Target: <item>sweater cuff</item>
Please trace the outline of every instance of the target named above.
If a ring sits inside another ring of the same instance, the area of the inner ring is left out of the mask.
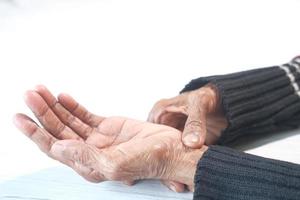
[[[223,109],[228,122],[228,127],[222,133],[218,144],[226,144],[245,134],[263,134],[267,132],[291,129],[297,127],[300,121],[300,93],[299,89],[300,79],[300,55],[288,63],[283,65],[264,68],[251,70],[232,74],[204,77],[192,80],[181,92],[184,92],[200,88],[208,83],[212,83],[217,87],[220,94]]]
[[[286,199],[295,200],[300,198],[300,166],[296,164],[264,158],[236,151],[227,147],[215,146],[210,146],[198,163],[194,181],[195,185],[194,200],[206,199],[227,200],[238,199],[251,200],[255,199],[259,200],[278,199]]]

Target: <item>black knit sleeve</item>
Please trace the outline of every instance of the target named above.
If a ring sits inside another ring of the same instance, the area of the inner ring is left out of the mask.
[[[217,146],[210,146],[198,163],[194,181],[195,185],[194,200],[260,200],[300,200],[300,165],[291,163],[264,158],[236,151],[227,147]]]
[[[218,88],[224,111],[229,125],[223,132],[218,144],[225,144],[234,140],[242,135],[251,134],[262,134],[270,132],[286,130],[296,128],[300,123],[300,93],[299,89],[300,79],[300,56],[294,59],[289,63],[277,66],[270,67],[223,75],[204,77],[192,80],[181,92],[185,92],[199,88],[208,83],[212,83]]]

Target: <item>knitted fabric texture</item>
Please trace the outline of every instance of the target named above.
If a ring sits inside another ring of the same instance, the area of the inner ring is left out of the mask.
[[[298,127],[300,123],[300,94],[299,90],[300,78],[300,56],[294,59],[289,63],[279,66],[257,69],[241,72],[225,75],[221,75],[197,78],[191,81],[180,93],[197,89],[208,83],[212,83],[218,88],[224,111],[229,124],[227,128],[223,131],[218,143],[221,144],[226,144],[244,135],[256,134],[260,134],[291,129]]]
[[[300,200],[300,165],[264,158],[236,151],[226,147],[216,146],[210,146],[198,163],[197,170],[194,181],[195,185],[194,200]]]

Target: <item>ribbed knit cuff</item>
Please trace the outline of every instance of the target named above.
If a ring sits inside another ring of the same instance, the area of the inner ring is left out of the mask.
[[[264,158],[236,151],[227,147],[215,146],[210,146],[198,163],[197,169],[194,180],[195,184],[194,200],[245,200],[288,200],[300,200],[300,165],[298,165],[291,163]]]
[[[299,90],[300,78],[300,56],[294,59],[289,63],[283,65],[246,71],[232,74],[204,77],[192,80],[181,92],[197,89],[208,83],[216,85],[219,91],[222,104],[229,125],[223,132],[218,144],[224,144],[230,142],[243,135],[248,134],[262,134],[273,131],[292,129],[298,127],[300,120],[300,94]]]

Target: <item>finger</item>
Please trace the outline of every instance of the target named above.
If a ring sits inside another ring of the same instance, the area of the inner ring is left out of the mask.
[[[188,115],[186,106],[170,106],[165,109],[166,111],[166,113],[160,116],[159,119],[159,124],[162,124],[170,126],[180,130],[183,131],[184,126]]]
[[[187,106],[168,106],[167,108],[166,106],[166,111],[169,112],[181,114],[188,115]]]
[[[154,107],[150,112],[147,119],[148,122],[155,123],[160,115],[163,113],[163,109],[162,108],[158,108]]]
[[[42,85],[38,85],[37,87],[36,85],[36,90],[45,101],[48,105],[62,122],[73,130],[73,131],[84,139],[88,138],[93,131],[93,128],[88,125],[84,123],[79,119],[73,115],[57,101],[57,100],[46,87]],[[66,139],[70,139],[68,138],[63,138]]]
[[[58,97],[58,101],[71,113],[85,123],[93,127],[96,127],[106,118],[95,115],[90,112],[84,107],[77,102],[76,100],[69,95],[67,94],[60,94]]]
[[[188,110],[189,115],[185,124],[184,130],[182,135],[183,143],[187,146],[193,148],[199,148],[204,144],[206,137],[206,108],[206,103],[204,102],[200,102],[199,98],[198,100],[199,102],[195,101],[191,102],[191,104]]]
[[[185,115],[187,116],[188,115],[186,110],[186,106],[169,106],[165,108],[163,112],[159,113],[159,116],[156,117],[155,123],[161,124],[163,120],[163,117],[167,114],[171,113]]]
[[[64,157],[61,156],[54,151],[52,147],[59,141],[45,130],[39,127],[38,126],[34,121],[27,116],[23,114],[16,114],[14,118],[14,123],[18,129],[31,139],[41,150],[49,156],[73,168],[75,171],[86,179],[92,182],[99,182],[103,180],[104,180],[103,175],[98,172],[80,164],[76,164],[79,162],[74,162],[74,160]],[[72,156],[74,158],[81,159],[77,157],[83,154],[77,154]]]
[[[52,154],[51,149],[54,143],[59,141],[44,129],[40,128],[32,119],[27,116],[23,114],[16,114],[14,117],[14,123],[16,127],[28,137],[39,147],[41,151],[48,155],[48,156],[65,164],[71,167],[73,166],[73,163],[68,161],[68,160],[60,158],[55,155]]]
[[[73,166],[71,165],[73,164],[65,160],[62,160],[56,157],[51,153],[51,149],[54,143],[58,141],[54,136],[49,133],[44,129],[39,127],[32,119],[27,116],[23,114],[16,114],[14,117],[14,123],[17,128],[27,136],[39,147],[41,151],[48,155],[48,156],[65,164],[69,166]]]
[[[183,137],[183,141],[186,146],[193,148],[199,148],[204,144],[206,136],[206,116],[202,113],[196,116],[190,115],[187,119],[182,137]]]
[[[170,105],[170,99],[162,99],[160,100],[156,103],[155,104],[151,110],[148,116],[147,121],[153,123],[158,123],[159,117],[164,114],[165,110],[166,107]]]
[[[157,111],[158,112],[159,109],[157,105],[159,103],[156,103],[151,110],[148,115],[147,120],[149,122],[154,123],[154,115]]]
[[[186,95],[181,95],[168,99],[163,99],[157,102],[153,107],[148,116],[147,122],[148,121],[154,123],[161,123],[161,117],[165,114],[170,112],[173,113],[185,113],[184,106],[185,104],[186,106],[186,101],[184,97]]]
[[[166,125],[177,129],[181,131],[185,130],[184,129],[185,124],[188,116],[176,113],[166,113],[161,119],[160,125],[161,124]]]
[[[128,181],[123,181],[124,184],[130,186],[134,185],[135,183],[135,181],[127,180]]]
[[[178,183],[180,182],[172,181],[163,180],[161,181],[163,185],[164,185],[170,189],[175,192],[179,192],[178,193],[184,192],[185,188],[184,184]]]
[[[52,146],[57,140],[57,139],[50,134],[45,130],[39,127],[32,119],[27,116],[23,114],[16,114],[14,117],[14,123],[16,127],[33,141],[41,150],[42,151],[51,157],[49,153]]]
[[[56,159],[66,161],[71,168],[72,168],[80,175],[90,182],[96,182],[94,183],[100,182],[105,180],[104,176],[98,171],[93,167],[96,165],[96,156],[94,151],[87,145],[82,141],[72,140],[62,140],[54,143],[50,151],[51,153]]]
[[[34,91],[27,91],[25,94],[25,101],[27,105],[32,111],[46,130],[54,136],[59,139],[77,139],[79,138],[71,129],[61,122],[41,96],[36,92]]]

